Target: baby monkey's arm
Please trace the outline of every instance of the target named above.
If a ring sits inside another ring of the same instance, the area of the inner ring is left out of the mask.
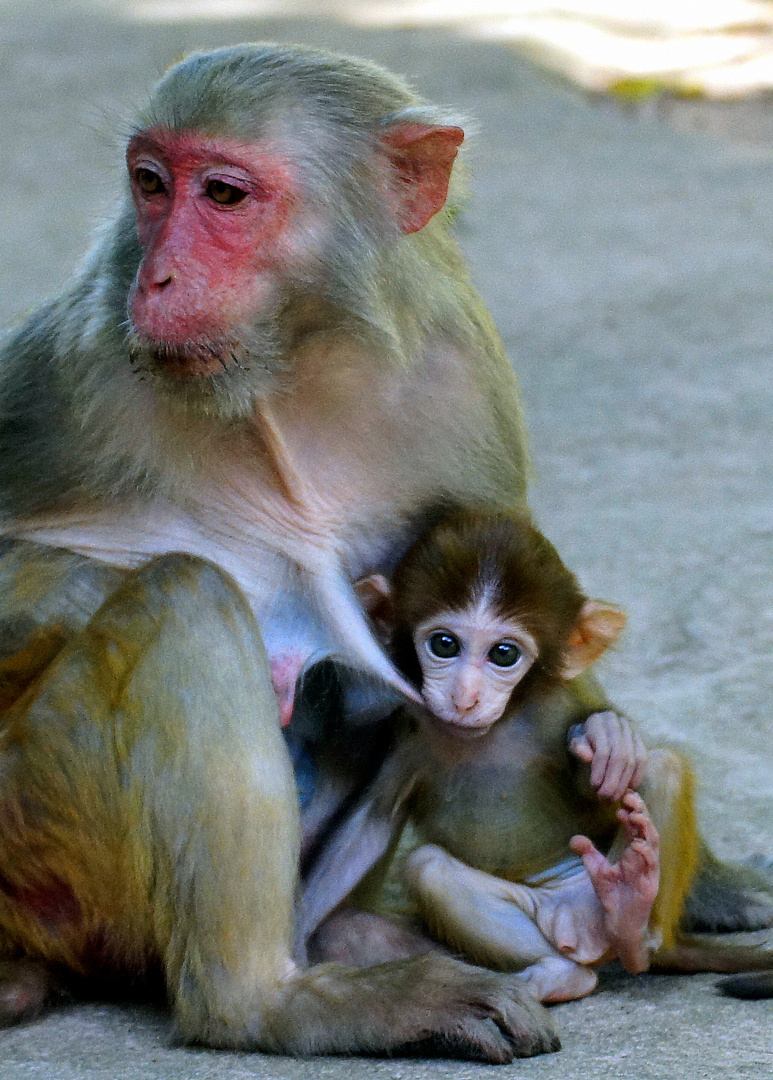
[[[407,818],[409,801],[416,778],[416,754],[409,736],[387,759],[371,785],[354,808],[336,830],[313,864],[303,886],[296,908],[295,956],[301,962],[305,961],[308,941],[317,928],[346,898],[387,851],[393,840],[400,834]]]

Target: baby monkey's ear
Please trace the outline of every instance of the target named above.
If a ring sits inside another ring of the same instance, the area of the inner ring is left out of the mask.
[[[626,615],[619,608],[600,600],[588,599],[583,605],[574,628],[568,638],[561,675],[566,679],[574,678],[595,662],[618,637],[626,622]]]
[[[354,585],[355,591],[371,621],[376,635],[383,645],[388,643],[393,628],[394,616],[391,587],[387,579],[382,574],[372,574],[358,580]]]

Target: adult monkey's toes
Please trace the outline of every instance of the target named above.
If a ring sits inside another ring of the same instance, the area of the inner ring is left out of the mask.
[[[490,1019],[499,1031],[501,1038],[507,1040],[509,1055],[504,1060],[554,1052],[561,1050],[561,1043],[549,1013],[541,1003],[527,990],[521,977],[516,975],[505,976],[506,981],[499,1000],[495,1002]]]
[[[441,952],[432,952],[354,970],[334,961],[298,971],[284,986],[274,1009],[250,1011],[251,1033],[244,1038],[232,1028],[214,1037],[210,1030],[202,1040],[213,1045],[249,1048],[296,1055],[356,1053],[372,1055],[441,1056],[499,1064],[561,1048],[548,1012],[529,992],[523,976],[496,972],[466,964]]]
[[[404,1048],[404,1052],[412,1056],[428,1055],[486,1062],[492,1064],[507,1064],[516,1059],[554,1052],[561,1048],[560,1040],[547,1010],[527,990],[521,977],[517,975],[508,975],[467,967],[467,986],[457,986],[462,993],[449,1009],[447,1017],[440,1018],[436,1033]]]

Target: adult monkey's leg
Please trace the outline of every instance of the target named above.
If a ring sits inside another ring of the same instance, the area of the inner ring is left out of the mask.
[[[140,969],[155,958],[162,961],[178,1024],[185,1037],[211,1044],[293,1052],[380,1051],[428,1039],[458,1054],[499,1061],[556,1047],[550,1023],[517,979],[475,969],[443,956],[427,956],[357,972],[332,964],[301,972],[289,960],[298,842],[297,800],[259,631],[238,589],[215,568],[189,556],[164,556],[129,576],[9,712],[5,719],[0,924],[6,950],[87,973],[98,963]]]
[[[213,1042],[244,1042],[248,1018],[238,1013],[254,1003],[256,987],[282,973],[291,918],[297,844],[297,812],[293,779],[276,720],[276,707],[255,621],[237,591],[215,568],[185,556],[166,556],[131,575],[59,654],[57,660],[7,715],[3,802],[17,811],[3,816],[2,925],[27,954],[88,974],[96,961],[137,969],[160,956],[182,1033]],[[261,941],[251,933],[252,921],[264,928]]]
[[[62,549],[54,549],[27,541],[0,537],[0,714],[4,713],[47,668],[70,639],[85,626],[102,603],[121,583],[126,573]],[[20,959],[6,959],[16,953],[14,942],[0,935],[0,1027],[29,1020],[60,994],[60,979],[45,963]]]

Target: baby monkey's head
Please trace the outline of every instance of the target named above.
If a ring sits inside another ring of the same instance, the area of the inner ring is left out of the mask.
[[[442,722],[462,730],[484,732],[512,708],[551,685],[580,674],[606,650],[622,630],[626,617],[616,606],[586,597],[552,545],[523,511],[462,510],[453,512],[419,538],[401,560],[390,583],[379,575],[364,579],[357,586],[397,664],[419,686],[427,708]]]

